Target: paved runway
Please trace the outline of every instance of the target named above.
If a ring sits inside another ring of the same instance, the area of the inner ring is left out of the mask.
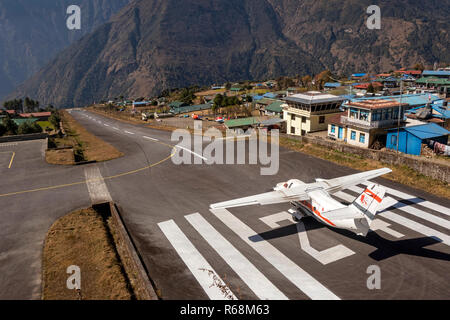
[[[0,153],[0,229],[0,298],[38,298],[40,286],[40,250],[46,231],[55,219],[75,209],[88,205],[95,192],[85,184],[87,173],[96,168],[105,181],[105,189],[98,193],[103,196],[106,192],[123,210],[124,219],[139,249],[149,273],[164,299],[450,299],[448,276],[450,270],[449,201],[380,178],[375,180],[387,188],[386,208],[374,222],[375,231],[363,239],[343,230],[330,229],[309,218],[296,225],[286,213],[289,205],[258,206],[214,211],[209,210],[209,204],[270,190],[276,183],[294,178],[310,183],[317,177],[332,178],[356,172],[304,154],[280,149],[280,173],[275,176],[260,176],[260,165],[175,165],[170,158],[174,151],[170,133],[124,123],[88,112],[72,111],[72,115],[89,130],[125,153],[125,157],[108,162],[79,167],[60,167],[47,165],[41,158],[39,142],[0,148],[0,152],[9,150],[17,153],[11,169],[4,168],[6,162]],[[381,288],[371,290],[367,288],[368,269],[379,267],[381,274]],[[363,184],[335,195],[342,202],[351,202],[360,193]]]

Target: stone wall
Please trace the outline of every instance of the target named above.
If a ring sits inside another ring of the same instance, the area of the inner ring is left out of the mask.
[[[375,150],[362,148],[331,140],[311,136],[305,137],[285,136],[307,143],[312,143],[343,152],[358,155],[362,157],[379,161],[388,165],[403,165],[407,166],[423,175],[449,183],[450,183],[450,163],[446,163],[445,161],[409,155],[386,150]]]

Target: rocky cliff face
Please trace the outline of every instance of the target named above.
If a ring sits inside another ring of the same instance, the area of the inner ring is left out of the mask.
[[[111,15],[130,2],[130,0],[0,0],[0,98],[11,91],[18,85],[40,69],[53,58],[61,50],[77,40],[82,36],[91,32],[98,26],[108,21]],[[67,10],[68,6],[73,4],[81,7],[81,30],[68,30],[66,26]]]
[[[17,89],[10,97],[29,95],[45,103],[53,103],[59,106],[81,105],[121,95],[134,97],[151,95],[167,88],[197,84],[202,85],[218,82],[276,77],[282,75],[310,74],[318,72],[325,68],[340,72],[381,71],[409,65],[419,62],[450,61],[448,39],[450,0],[438,1],[399,0],[393,3],[381,3],[382,30],[368,30],[365,24],[368,15],[365,10],[374,1],[358,0],[177,0],[139,0],[131,3],[110,21],[84,37],[62,52],[50,63]]]

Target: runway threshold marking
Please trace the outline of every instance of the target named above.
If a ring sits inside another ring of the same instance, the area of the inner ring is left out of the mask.
[[[188,221],[206,241],[223,259],[237,274],[255,294],[259,299],[266,300],[288,300],[288,298],[271,282],[240,252],[227,240],[210,224],[198,213],[185,216]]]
[[[173,220],[171,220],[157,224],[180,257],[189,269],[198,282],[210,299],[215,300],[237,300],[236,296],[235,296],[224,282],[211,266],[181,230]]]
[[[292,261],[270,243],[264,239],[248,226],[228,211],[224,209],[211,209],[210,211],[229,228],[234,232],[245,242],[276,268],[280,273],[290,281],[299,289],[309,297],[314,300],[339,300],[341,299]]]

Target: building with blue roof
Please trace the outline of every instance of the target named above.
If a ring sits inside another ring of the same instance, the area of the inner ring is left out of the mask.
[[[381,99],[382,100],[394,100],[400,103],[405,103],[410,106],[406,109],[411,109],[416,107],[425,106],[429,102],[434,103],[434,102],[442,99],[437,96],[432,94],[425,93],[421,94],[407,94],[400,96],[401,95],[389,96],[377,96],[369,97],[355,98],[351,99],[351,102],[355,102],[367,100]]]
[[[445,78],[450,79],[450,71],[443,71],[445,70],[440,71],[428,70],[424,70],[422,74],[423,77],[432,77]]]
[[[387,135],[386,148],[393,150],[397,150],[397,139],[398,141],[398,151],[412,155],[421,155],[422,145],[423,143],[427,143],[427,140],[431,139],[439,143],[446,145],[448,144],[448,138],[450,131],[434,123],[420,125],[400,128],[399,130],[395,129],[389,130]]]
[[[324,84],[324,88],[327,89],[334,89],[339,87],[342,86],[339,82],[334,83],[328,82]]]

